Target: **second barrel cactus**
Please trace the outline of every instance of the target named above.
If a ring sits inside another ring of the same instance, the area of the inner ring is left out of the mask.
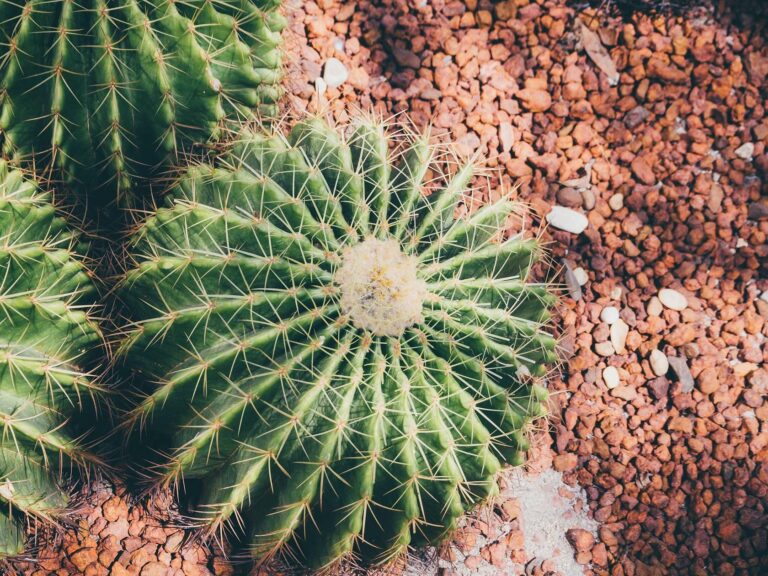
[[[242,115],[250,119],[252,109],[274,114],[281,68],[280,33],[286,22],[277,10],[280,0],[84,0],[22,0],[0,2],[0,128],[4,153],[16,159],[51,169],[51,176],[83,189],[102,190],[101,203],[129,192],[138,177],[148,176],[194,144],[203,144],[222,130],[222,119]]]
[[[26,542],[25,528],[34,521],[54,521],[68,505],[68,494],[59,481],[76,469],[95,463],[98,459],[88,448],[82,436],[83,428],[76,420],[102,396],[102,389],[88,369],[103,352],[101,334],[91,312],[95,289],[79,252],[79,235],[57,216],[48,194],[41,191],[33,180],[0,160],[0,559],[22,553]]]
[[[412,545],[439,542],[452,531],[463,513],[496,493],[495,476],[504,463],[519,464],[527,447],[526,431],[531,419],[543,415],[546,390],[536,383],[554,357],[555,342],[545,329],[553,299],[546,286],[528,282],[529,269],[542,253],[536,241],[520,235],[501,237],[518,205],[505,198],[456,221],[454,210],[471,183],[472,166],[460,166],[431,196],[421,194],[440,178],[434,150],[423,137],[409,138],[393,149],[384,128],[366,120],[339,130],[315,119],[299,123],[287,135],[246,132],[217,165],[192,166],[178,179],[167,205],[142,223],[131,244],[135,266],[127,272],[122,291],[131,319],[120,353],[151,389],[132,411],[130,422],[161,455],[150,472],[161,484],[196,487],[195,509],[212,531],[242,527],[249,550],[261,561],[277,556],[318,569],[346,560],[378,564],[394,559]]]

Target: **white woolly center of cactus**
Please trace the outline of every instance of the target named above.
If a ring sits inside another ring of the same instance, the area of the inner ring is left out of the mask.
[[[417,277],[418,264],[416,258],[403,254],[397,241],[391,239],[383,240],[369,238],[360,243],[345,249],[342,254],[342,264],[333,277],[340,288],[342,310],[358,328],[368,330],[380,336],[400,336],[406,328],[422,321],[422,306],[427,293],[426,283]]]

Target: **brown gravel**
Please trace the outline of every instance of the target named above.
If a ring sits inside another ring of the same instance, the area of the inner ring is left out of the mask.
[[[289,0],[287,97],[291,111],[322,110],[342,121],[356,110],[375,110],[385,118],[405,112],[417,126],[432,125],[436,133],[456,142],[461,155],[483,154],[505,185],[520,184],[520,196],[544,216],[555,203],[586,213],[590,225],[579,236],[551,228],[546,232],[557,261],[568,257],[570,294],[561,306],[562,349],[569,358],[561,376],[553,378],[552,464],[571,483],[585,488],[592,516],[600,525],[597,537],[577,531],[567,535],[586,574],[621,576],[684,574],[729,576],[768,574],[768,203],[766,187],[768,124],[765,103],[768,92],[768,17],[756,9],[714,16],[708,10],[683,16],[638,16],[623,23],[595,10],[578,14],[562,0],[317,0]],[[80,535],[65,546],[66,558],[42,556],[34,574],[97,574],[119,565],[138,575],[131,558],[140,557],[141,574],[188,573],[184,553],[167,549],[169,540],[180,537],[167,525],[126,535],[131,522],[144,522],[121,504],[100,496]],[[516,526],[473,561],[441,568],[443,574],[493,573],[503,556],[525,563],[521,527]],[[346,82],[319,95],[315,81],[330,56],[342,61],[350,73]],[[468,524],[494,534],[494,525],[517,517],[513,500]],[[661,288],[674,288],[686,301],[681,311],[663,305],[658,297]],[[604,307],[615,306],[625,327],[613,330],[600,317]],[[649,359],[655,349],[668,358],[669,371],[657,376]],[[608,366],[616,368],[620,383],[609,389],[601,376]],[[189,564],[207,574],[215,562],[195,555]],[[528,574],[552,574],[546,559],[527,570]],[[589,275],[585,285],[574,284],[578,267]]]
[[[38,535],[39,548],[33,562],[20,561],[12,566],[18,573],[31,576],[72,576],[81,574],[88,576],[231,576],[234,570],[223,558],[223,554],[192,540],[191,535],[177,510],[172,495],[168,492],[156,494],[136,504],[123,488],[116,488],[108,482],[98,481],[81,493],[81,503],[71,521],[55,534],[44,532]]]

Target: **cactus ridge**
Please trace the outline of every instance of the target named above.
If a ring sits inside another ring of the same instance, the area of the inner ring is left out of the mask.
[[[286,24],[277,0],[24,0],[0,2],[0,125],[4,153],[19,160],[32,160],[39,166],[49,166],[57,178],[88,189],[104,189],[124,197],[136,180],[175,160],[177,153],[220,136],[226,118],[249,117],[254,109],[266,115],[274,115],[280,91],[281,62],[280,33]]]
[[[504,463],[520,464],[528,447],[527,426],[545,411],[546,390],[537,382],[554,358],[555,340],[546,330],[553,298],[546,286],[528,281],[530,267],[542,254],[537,242],[521,233],[502,238],[520,205],[505,198],[455,220],[458,201],[470,191],[473,164],[460,165],[450,178],[438,177],[441,149],[430,145],[426,136],[407,136],[396,146],[381,123],[363,118],[340,130],[313,118],[298,123],[288,134],[245,131],[216,165],[196,165],[182,172],[165,205],[140,225],[130,247],[133,261],[120,290],[130,317],[118,354],[152,387],[129,414],[128,425],[160,452],[147,474],[165,486],[199,481],[195,506],[213,534],[230,528],[244,534],[246,545],[258,561],[277,559],[322,570],[345,561],[382,565],[414,546],[441,541],[454,529],[463,513],[496,493],[495,476]]]
[[[68,504],[68,494],[59,486],[59,476],[67,467],[78,467],[99,461],[82,438],[71,431],[68,423],[86,403],[90,405],[102,392],[97,380],[84,368],[98,357],[102,341],[100,332],[91,312],[95,291],[83,258],[76,253],[81,247],[78,233],[57,216],[49,194],[42,192],[34,181],[0,160],[0,559],[22,553],[25,541],[24,527],[27,518],[53,521]]]

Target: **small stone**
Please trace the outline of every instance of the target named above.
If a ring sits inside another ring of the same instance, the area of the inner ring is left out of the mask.
[[[328,86],[326,82],[322,77],[318,77],[315,81],[315,90],[318,96],[323,96],[327,91]]]
[[[575,234],[579,234],[585,230],[589,223],[587,217],[583,214],[562,206],[553,206],[551,210],[546,216],[547,222],[556,228]]]
[[[509,152],[514,144],[515,144],[514,133],[512,125],[510,122],[502,122],[499,126],[499,138],[503,152]]]
[[[601,312],[600,318],[604,322],[609,325],[614,324],[619,318],[619,311],[616,307],[610,306],[606,306]]]
[[[175,553],[179,549],[184,538],[184,532],[180,530],[175,532],[168,536],[168,538],[164,546],[165,550],[170,553]]]
[[[571,208],[582,206],[583,202],[582,194],[576,189],[569,187],[564,187],[559,190],[556,197],[559,204]]]
[[[626,351],[625,346],[629,331],[629,327],[620,317],[616,322],[611,325],[610,332],[610,340],[616,353],[619,354],[624,354]]]
[[[576,468],[578,462],[578,458],[576,454],[572,453],[565,453],[556,455],[553,460],[553,465],[555,470],[563,472],[572,470]]]
[[[577,281],[580,286],[584,286],[588,282],[589,278],[587,272],[582,267],[578,267],[573,270],[573,273]]]
[[[170,568],[158,562],[150,562],[143,567],[141,571],[141,576],[166,576]]]
[[[418,69],[421,65],[421,60],[414,52],[396,47],[393,47],[393,54],[395,59],[401,66],[411,68]]]
[[[686,393],[692,392],[694,388],[694,381],[686,360],[684,358],[668,356],[667,359],[670,366],[677,377],[681,385],[681,392]]]
[[[647,308],[647,312],[649,316],[660,316],[663,310],[662,302],[655,296],[649,301]]]
[[[524,88],[526,89],[519,90],[516,95],[518,99],[520,99],[524,108],[532,112],[544,112],[549,109],[552,104],[552,100],[548,91],[542,89],[538,89]]]
[[[672,310],[681,311],[687,307],[687,300],[684,295],[676,290],[667,288],[659,290],[658,297],[661,303],[666,307]]]
[[[657,349],[653,349],[650,354],[649,359],[650,364],[653,371],[657,376],[662,376],[666,374],[669,368],[669,363],[665,354]]]
[[[646,120],[650,116],[650,112],[645,108],[641,106],[637,106],[626,114],[624,118],[624,123],[629,129],[633,129]]]
[[[615,352],[614,346],[611,342],[607,341],[605,342],[600,342],[596,343],[594,347],[597,354],[601,356],[606,357],[612,356]]]
[[[718,537],[731,544],[738,544],[741,538],[741,528],[738,523],[726,521],[720,524],[717,530]]]
[[[82,548],[71,554],[69,559],[76,568],[83,573],[88,565],[98,562],[98,554],[96,548]]]
[[[754,153],[755,147],[754,143],[749,142],[742,145],[734,151],[738,157],[747,161],[752,161]]]
[[[603,370],[602,377],[605,384],[608,389],[613,389],[619,386],[620,382],[619,371],[613,366],[608,366]]]
[[[748,206],[748,218],[752,220],[763,220],[768,219],[768,199],[764,199],[759,201],[750,203]]]
[[[119,497],[115,496],[105,502],[102,508],[102,512],[105,519],[110,522],[116,522],[120,516],[127,513],[127,506]]]
[[[616,193],[611,196],[608,201],[609,206],[613,211],[617,211],[622,209],[624,205],[624,198],[622,193]]]
[[[568,540],[577,551],[582,552],[589,551],[592,547],[594,543],[594,536],[588,531],[581,528],[572,528],[566,531],[566,536]]]
[[[563,259],[563,263],[565,270],[564,277],[565,275],[565,280],[570,296],[576,301],[580,301],[583,295],[581,289],[581,285],[578,281],[574,272],[570,264],[567,259]]]
[[[692,433],[693,429],[693,422],[689,419],[682,416],[678,416],[671,419],[668,425],[668,429],[671,431],[677,431],[682,432],[688,434]]]
[[[699,375],[697,380],[699,389],[703,394],[710,394],[715,392],[720,388],[720,384],[717,372],[715,368],[705,368]]]
[[[469,157],[476,153],[481,143],[480,139],[474,131],[470,131],[456,141],[455,146],[456,150],[461,157]]]
[[[631,167],[632,171],[638,179],[641,182],[647,185],[652,185],[656,183],[656,178],[652,168],[644,158],[637,156],[631,163]]]
[[[613,396],[624,400],[630,402],[637,398],[638,393],[632,386],[622,385],[624,386],[619,386],[613,389],[611,393]]]
[[[343,84],[348,79],[349,75],[347,68],[341,61],[336,58],[329,58],[325,63],[323,78],[328,87],[332,88],[336,88]]]

